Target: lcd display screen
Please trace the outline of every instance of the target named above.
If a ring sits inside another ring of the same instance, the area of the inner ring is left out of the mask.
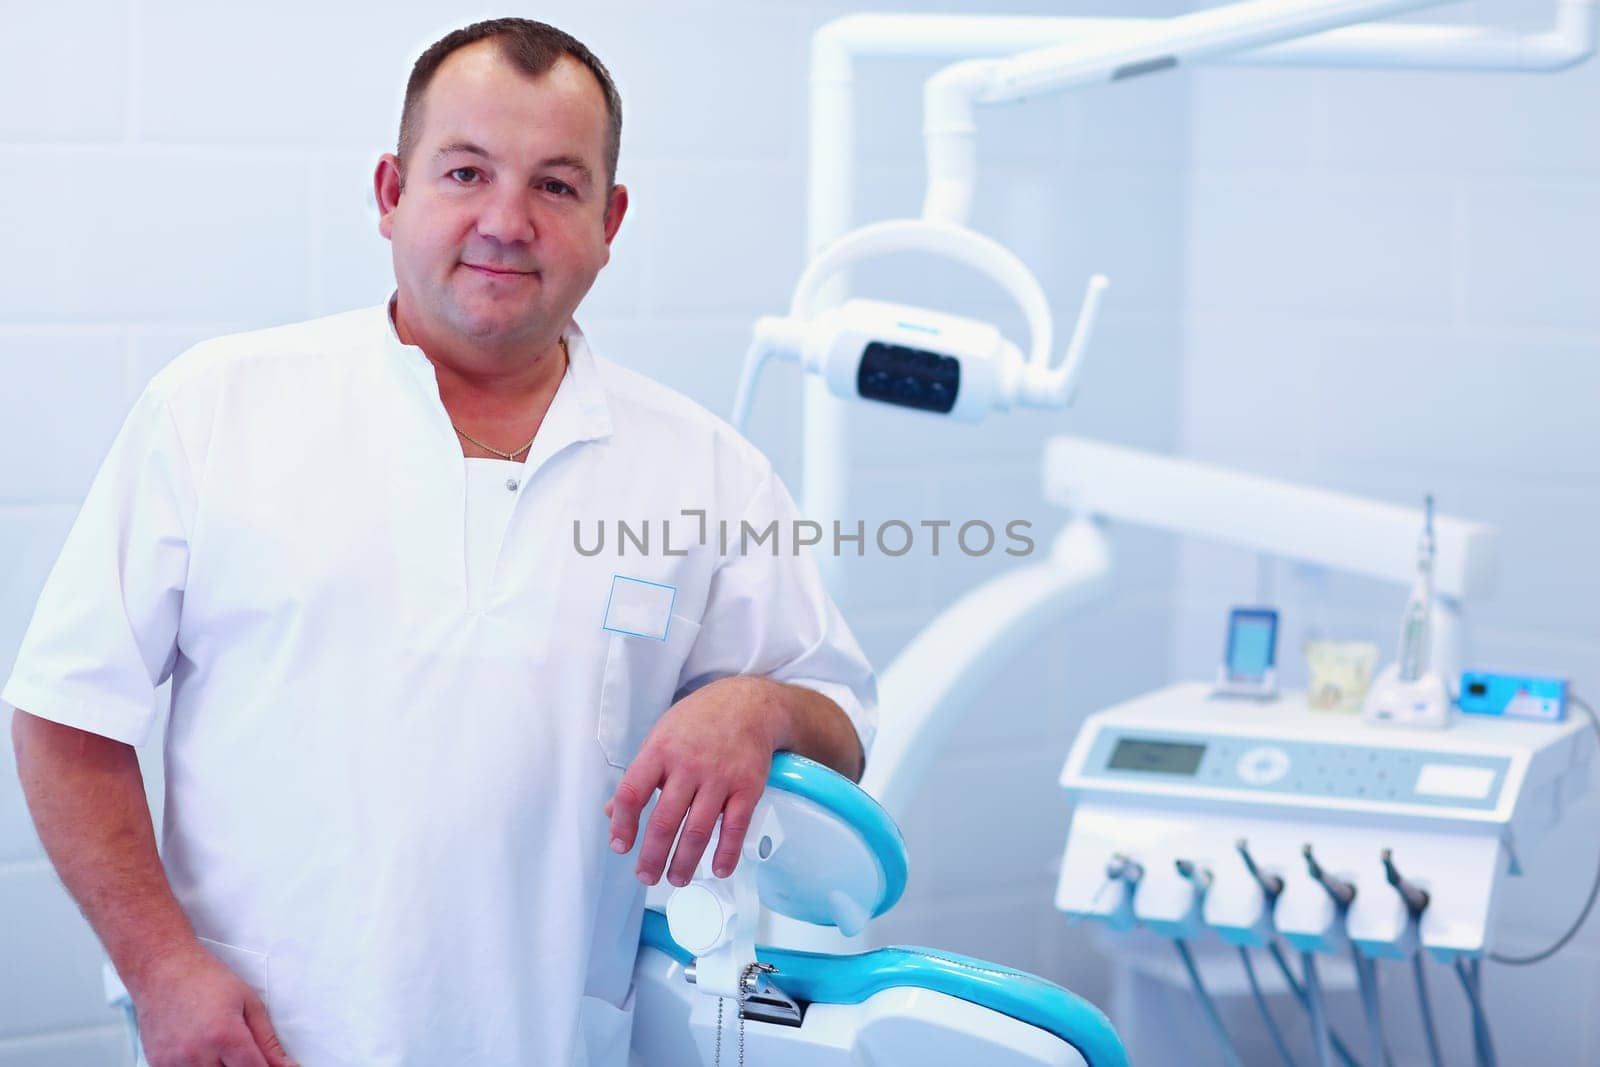
[[[1228,647],[1228,673],[1231,678],[1239,680],[1260,680],[1274,664],[1276,617],[1263,613],[1235,612],[1231,620],[1231,629]]]
[[[1198,769],[1206,749],[1205,745],[1123,738],[1118,740],[1107,765],[1109,769],[1189,776],[1193,776]]]

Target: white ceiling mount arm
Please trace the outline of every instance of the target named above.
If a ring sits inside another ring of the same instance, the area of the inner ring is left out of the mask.
[[[1550,30],[1531,33],[1472,26],[1430,25],[1365,25],[1349,27],[1227,57],[1228,64],[1272,67],[1293,66],[1433,71],[1478,71],[1512,73],[1552,73],[1566,70],[1591,58],[1600,47],[1600,0],[1557,0],[1555,22]]]
[[[977,98],[993,77],[996,60],[970,60],[950,65],[928,80],[924,88],[924,136],[927,172],[927,184],[922,213],[924,219],[965,226],[970,219],[977,172],[976,122],[975,111]]]
[[[976,178],[975,105],[1022,100],[1050,92],[1120,80],[1170,69],[1178,65],[1258,48],[1402,12],[1438,5],[1442,0],[1248,0],[1169,19],[1151,20],[1143,29],[1092,34],[1025,52],[1007,59],[970,60],[949,66],[929,79],[924,88],[924,127],[928,168],[924,216],[963,224],[969,218]]]

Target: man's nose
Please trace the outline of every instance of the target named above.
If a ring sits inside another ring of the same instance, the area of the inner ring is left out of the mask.
[[[527,198],[507,190],[492,197],[484,204],[478,220],[477,229],[480,235],[507,244],[532,242],[537,236],[537,229]]]

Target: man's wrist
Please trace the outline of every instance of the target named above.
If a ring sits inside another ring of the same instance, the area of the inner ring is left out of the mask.
[[[753,711],[772,752],[795,749],[799,742],[796,726],[795,712],[786,686],[767,678],[754,675],[740,675],[724,679],[723,683],[736,688],[741,705]]]
[[[191,967],[196,954],[209,955],[196,936],[190,933],[186,935],[175,935],[161,940],[141,945],[126,952],[126,973],[119,968],[119,976],[132,997],[137,1001],[143,998],[148,989],[162,986],[172,973],[181,973]]]

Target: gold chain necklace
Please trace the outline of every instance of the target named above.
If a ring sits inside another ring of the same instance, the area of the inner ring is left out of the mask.
[[[536,437],[520,448],[512,452],[504,452],[473,437],[456,425],[452,419],[451,424],[458,434],[469,442],[506,460],[511,460],[530,449]],[[565,357],[570,363],[570,353],[564,336],[558,339]]]

